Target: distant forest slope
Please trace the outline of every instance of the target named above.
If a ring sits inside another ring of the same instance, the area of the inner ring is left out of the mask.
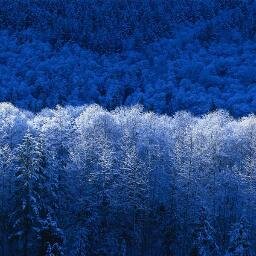
[[[39,112],[42,108],[68,104],[75,105],[97,103],[110,110],[122,105],[142,104],[146,109],[161,113],[172,114],[180,110],[189,110],[195,114],[200,115],[219,108],[226,109],[234,116],[241,116],[256,112],[256,66],[255,59],[256,49],[255,38],[256,24],[255,19],[256,5],[254,1],[238,0],[217,0],[213,1],[189,0],[177,1],[161,0],[157,1],[149,0],[140,1],[134,0],[117,1],[109,0],[66,1],[54,0],[39,1],[31,0],[0,0],[0,101],[9,101],[20,107]]]

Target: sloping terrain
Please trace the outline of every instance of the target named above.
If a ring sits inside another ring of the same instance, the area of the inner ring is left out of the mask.
[[[214,1],[214,5],[193,1],[192,6],[188,0],[183,3],[163,1],[151,2],[147,0],[139,5],[148,17],[152,18],[151,22],[138,20],[138,15],[131,3],[123,6],[116,1],[106,1],[105,5],[95,4],[92,10],[93,17],[86,15],[80,17],[78,9],[83,7],[76,0],[72,5],[76,13],[71,20],[72,8],[64,1],[51,1],[40,6],[40,1],[27,1],[31,4],[26,6],[26,1],[20,6],[21,2],[15,1],[10,9],[2,8],[0,12],[3,21],[1,26],[5,29],[0,34],[0,100],[11,102],[20,107],[35,111],[48,107],[53,107],[57,105],[78,105],[92,103],[97,103],[109,109],[124,105],[142,104],[146,109],[161,113],[172,114],[179,110],[188,110],[196,114],[202,114],[217,109],[228,109],[233,116],[243,116],[256,111],[255,94],[256,71],[254,38],[255,34],[254,12],[255,8],[253,1]],[[114,44],[107,36],[106,43],[102,38],[98,39],[106,48],[98,47],[92,43],[84,44],[77,36],[85,33],[83,23],[87,18],[100,17],[100,23],[94,21],[93,39],[97,38],[102,33],[108,36],[111,28],[118,30],[115,35],[123,30],[115,24],[120,21],[128,7],[131,12],[128,24],[133,20],[137,33],[133,30],[129,35],[111,39],[122,44],[122,48],[110,49]],[[153,18],[162,17],[168,10],[167,6],[174,8],[169,14],[173,19],[161,21],[165,32],[155,35],[156,25]],[[71,30],[75,35],[71,38],[63,39],[61,35],[71,34]],[[54,4],[57,13],[51,13],[47,8]],[[63,32],[64,26],[62,22],[70,26],[70,32]],[[50,19],[47,24],[40,23],[46,16]],[[11,18],[20,7],[20,12],[16,14],[16,21]],[[110,7],[117,12],[117,17],[110,11]],[[77,34],[73,28],[80,23]],[[103,24],[103,17],[109,21]],[[84,8],[89,8],[89,0]],[[54,30],[58,24],[60,31]],[[37,14],[36,18],[31,14]],[[29,23],[30,18],[34,21]]]

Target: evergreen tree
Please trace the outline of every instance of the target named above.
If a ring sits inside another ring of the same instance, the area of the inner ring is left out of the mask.
[[[227,251],[226,256],[250,256],[254,255],[252,251],[250,242],[249,233],[249,226],[246,218],[245,217],[241,217],[240,221],[234,225],[231,232],[230,231],[230,236],[229,247]]]
[[[11,215],[11,220],[13,231],[10,237],[18,242],[17,249],[21,255],[27,256],[31,255],[31,251],[35,245],[32,238],[35,238],[40,219],[39,215],[40,209],[40,196],[38,193],[38,184],[40,176],[41,162],[41,154],[37,142],[30,132],[27,132],[23,139],[21,144],[17,150],[17,165],[15,175],[15,204],[13,213]]]

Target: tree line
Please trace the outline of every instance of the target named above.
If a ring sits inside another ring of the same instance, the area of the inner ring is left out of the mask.
[[[30,256],[34,255],[115,256],[160,255],[164,256],[195,255],[201,256],[220,255],[254,255],[255,247],[255,223],[256,119],[253,115],[239,119],[232,118],[224,111],[213,112],[197,118],[186,112],[178,112],[173,117],[143,111],[142,107],[122,108],[111,111],[107,111],[96,105],[77,107],[58,107],[52,110],[46,109],[37,114],[18,109],[8,103],[0,103],[0,254],[5,256],[14,255]]]

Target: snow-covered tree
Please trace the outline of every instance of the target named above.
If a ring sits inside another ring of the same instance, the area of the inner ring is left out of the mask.
[[[10,238],[17,241],[17,250],[22,255],[27,256],[31,254],[31,251],[35,246],[34,240],[40,220],[40,208],[41,210],[40,197],[37,188],[40,182],[41,156],[37,141],[29,131],[25,135],[21,143],[17,149],[17,165],[15,175],[15,185],[14,198],[15,202],[13,212],[11,215],[11,222],[13,230]]]
[[[95,105],[74,108],[70,107],[44,111],[35,115],[28,113],[22,116],[21,127],[30,127],[28,132],[15,128],[15,140],[10,140],[8,134],[14,134],[3,121],[0,137],[0,190],[0,211],[2,220],[0,234],[3,240],[0,244],[2,254],[17,252],[22,255],[38,254],[45,255],[77,254],[82,255],[134,255],[140,254],[154,255],[159,253],[175,255],[219,255],[218,241],[225,248],[229,227],[241,213],[241,209],[245,209],[247,218],[249,217],[252,228],[256,225],[253,217],[255,196],[253,192],[255,188],[255,138],[254,116],[236,120],[223,111],[212,113],[199,118],[185,112],[179,113],[172,117],[143,112],[140,107],[122,108],[111,112]],[[20,111],[16,109],[12,114],[14,120],[19,120]],[[250,241],[254,241],[255,235],[246,230]],[[201,209],[198,221],[196,213],[203,204],[206,209]],[[251,244],[243,242],[243,249]],[[4,221],[9,217],[10,222]]]

